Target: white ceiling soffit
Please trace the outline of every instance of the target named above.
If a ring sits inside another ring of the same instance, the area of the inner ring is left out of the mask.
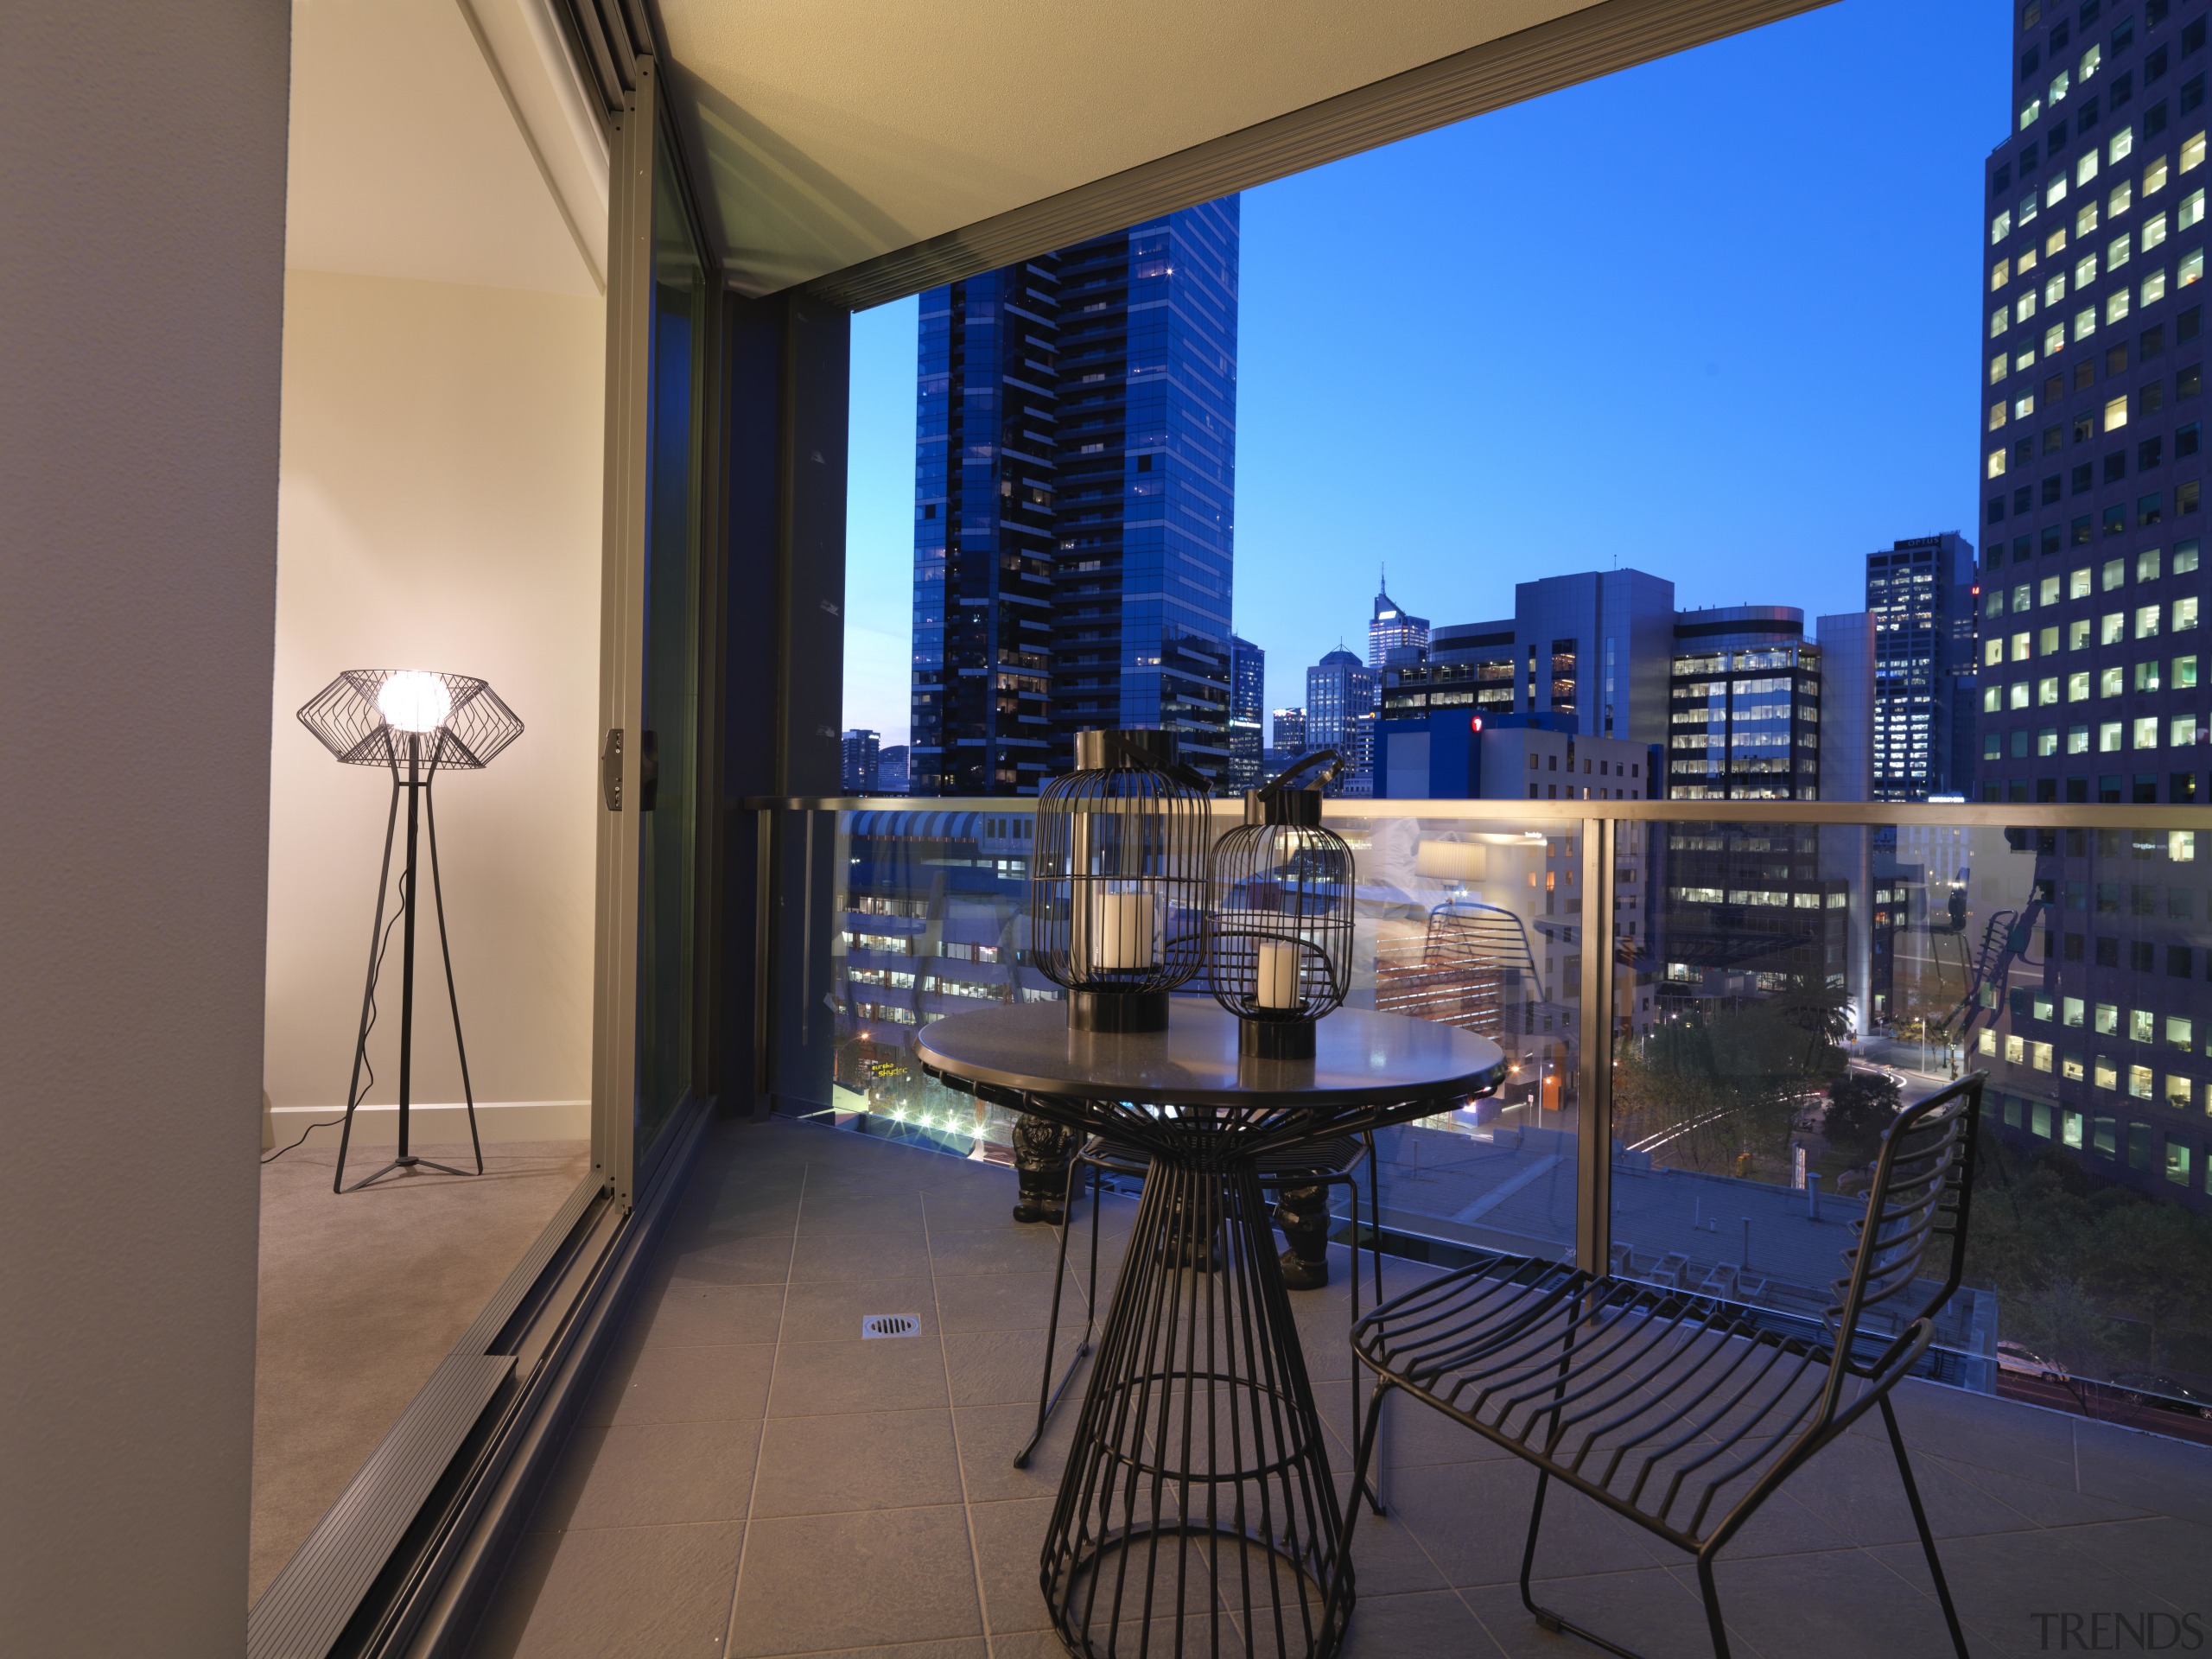
[[[848,304],[868,304],[1039,251],[1820,5],[1829,0],[1120,0],[1113,5],[1038,4],[1036,0],[660,0],[670,56],[669,92],[706,161],[703,194],[733,287],[756,295],[804,283]],[[1046,230],[1021,218],[1058,202]]]
[[[604,136],[585,102],[546,0],[294,0],[286,264],[294,268],[583,295],[603,292],[607,160]]]

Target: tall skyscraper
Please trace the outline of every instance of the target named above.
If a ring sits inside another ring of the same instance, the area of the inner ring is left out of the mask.
[[[1265,745],[1264,715],[1265,652],[1262,648],[1241,637],[1231,635],[1230,700],[1224,785],[1232,791],[1241,791],[1259,786]]]
[[[872,794],[877,791],[879,781],[880,734],[873,729],[854,728],[844,731],[841,741],[842,760],[842,787],[847,794]]]
[[[1306,739],[1313,748],[1333,747],[1347,753],[1352,720],[1375,708],[1376,674],[1355,654],[1339,646],[1306,671]]]
[[[1983,507],[1977,795],[1988,803],[2197,804],[2204,799],[2207,718],[2196,635],[2206,594],[2202,506],[2206,16],[2202,3],[2107,7],[2027,3],[2015,8],[2009,132],[1986,161],[1977,483]],[[1970,1063],[1993,1073],[1987,1116],[2022,1144],[2070,1150],[2095,1175],[2206,1205],[2212,1079],[2200,985],[2212,963],[2195,917],[2204,895],[2195,835],[2126,829],[2022,829],[1996,861],[1978,848],[1970,878],[1978,902],[2018,905],[2010,937],[1997,939]]]
[[[1963,793],[1971,781],[1974,676],[1974,547],[1954,531],[1897,542],[1889,550],[1866,557],[1866,609],[1873,627],[1872,799],[1885,801],[1924,801],[1932,794]]]
[[[1226,772],[1230,712],[1239,201],[1231,196],[924,294],[918,337],[912,771],[914,794],[1029,794],[1069,763],[1072,733],[1091,727],[1160,728],[1180,732],[1185,758],[1211,778]]]
[[[1305,708],[1276,709],[1272,715],[1272,747],[1287,760],[1294,760],[1306,751],[1307,722]]]
[[[1379,582],[1369,628],[1368,666],[1379,677],[1384,667],[1394,664],[1392,652],[1410,651],[1425,655],[1430,646],[1430,620],[1405,612],[1388,595],[1386,585]]]

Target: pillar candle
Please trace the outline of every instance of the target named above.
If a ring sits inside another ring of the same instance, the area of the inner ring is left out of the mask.
[[[1262,940],[1258,944],[1256,1006],[1268,1008],[1294,1009],[1301,1006],[1299,982],[1299,948],[1294,941]]]
[[[1096,969],[1143,969],[1155,965],[1153,921],[1153,895],[1147,893],[1107,893],[1092,895],[1091,967]]]

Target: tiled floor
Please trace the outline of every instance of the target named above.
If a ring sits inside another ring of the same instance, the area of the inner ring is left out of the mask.
[[[1033,1412],[1051,1289],[1053,1236],[1010,1222],[1011,1173],[804,1125],[729,1125],[707,1151],[646,1295],[473,1649],[490,1656],[836,1655],[846,1659],[1027,1659],[1058,1653],[1037,1588],[1037,1554],[1076,1402],[1066,1402],[1031,1470],[1009,1466]],[[1993,1400],[1908,1383],[1897,1399],[1975,1653],[2186,1650],[2191,1628],[2212,1633],[2212,1452]],[[1389,1520],[1361,1519],[1356,1545],[1361,1595],[1345,1652],[1380,1659],[1594,1653],[1541,1630],[1521,1606],[1514,1583],[1533,1477],[1445,1421],[1398,1401],[1388,1440]],[[1718,1576],[1737,1654],[1774,1659],[1948,1655],[1949,1648],[1878,1420],[1816,1458],[1724,1554]],[[1659,1658],[1709,1653],[1687,1560],[1586,1501],[1557,1493],[1548,1504],[1539,1592],[1564,1612]],[[1352,1411],[1342,1264],[1331,1290],[1294,1299],[1325,1415],[1343,1437]],[[917,1314],[918,1338],[861,1341],[861,1317]],[[1394,1289],[1427,1269],[1390,1263]],[[1109,1237],[1132,1206],[1109,1205]]]

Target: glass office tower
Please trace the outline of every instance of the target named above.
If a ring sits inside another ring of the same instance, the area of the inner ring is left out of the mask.
[[[1397,664],[1416,659],[1428,652],[1432,625],[1427,618],[1414,616],[1396,604],[1388,594],[1386,586],[1379,583],[1370,622],[1368,664],[1379,677],[1386,666],[1395,665],[1392,652],[1404,652],[1414,653],[1414,657],[1396,658]]]
[[[1971,784],[1974,678],[1974,547],[1954,531],[1897,542],[1890,550],[1866,556],[1866,607],[1872,626],[1874,687],[1872,714],[1872,800],[1925,802],[1930,795],[1964,794]]]
[[[1068,763],[1072,733],[1092,727],[1160,728],[1182,733],[1185,757],[1211,779],[1224,779],[1229,760],[1239,202],[1233,197],[1160,218],[922,296],[918,340],[912,793],[1028,794]]]
[[[1228,760],[1224,783],[1230,791],[1239,791],[1257,787],[1261,782],[1265,745],[1264,697],[1265,652],[1261,647],[1240,637],[1231,636],[1231,701],[1228,734]]]
[[[1981,355],[1980,493],[1984,501],[1979,797],[1988,801],[2197,802],[2202,797],[2203,722],[2193,643],[2205,582],[2199,567],[2201,454],[2206,121],[2202,9],[2154,3],[2120,9],[2096,28],[2094,8],[2028,4],[2017,10],[2012,134],[1986,163],[1986,325]]]
[[[2207,723],[2197,639],[2207,583],[2201,555],[2206,92],[2205,8],[2152,0],[2139,9],[2025,4],[2016,10],[2010,135],[1986,162],[1984,328],[1980,350],[1978,488],[1983,503],[1977,793],[1988,803],[2197,804],[2204,799]],[[2194,832],[2042,828],[2009,831],[2012,866],[2027,900],[1961,945],[1976,969],[1969,1063],[1991,1069],[2006,1134],[2024,1145],[2070,1149],[2093,1173],[2157,1192],[2187,1188],[2187,1141],[2178,1132],[2212,1104],[2212,1068],[2196,987],[2212,970],[2192,924],[2207,895]]]

